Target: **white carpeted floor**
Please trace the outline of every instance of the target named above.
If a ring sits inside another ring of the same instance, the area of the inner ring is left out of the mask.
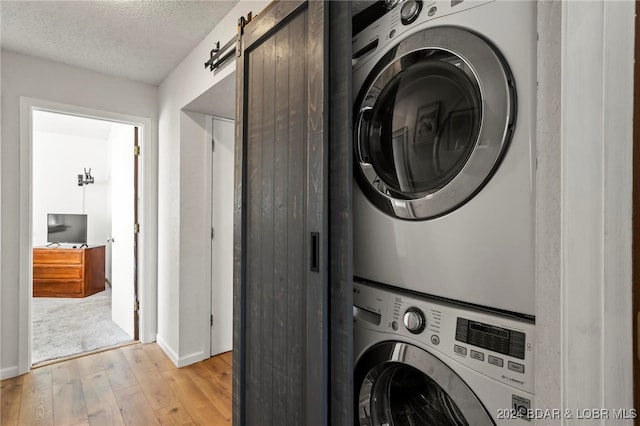
[[[132,341],[131,337],[111,320],[111,291],[109,287],[105,291],[83,298],[44,298],[38,297],[32,299],[32,363],[35,364],[59,358],[80,354],[98,349]]]

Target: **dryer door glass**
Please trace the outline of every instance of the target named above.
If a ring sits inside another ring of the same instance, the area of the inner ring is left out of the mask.
[[[469,67],[458,57],[448,52],[436,50],[425,50],[403,57],[404,70],[393,77],[383,89],[368,115],[363,132],[363,159],[371,164],[379,178],[385,185],[389,194],[395,198],[413,199],[425,196],[438,190],[455,178],[473,150],[479,133],[481,121],[481,100],[479,87]]]
[[[498,165],[508,146],[515,120],[515,87],[506,63],[495,49],[478,36],[462,29],[450,27],[436,27],[419,32],[404,39],[378,62],[365,81],[356,102],[354,146],[357,163],[356,177],[363,192],[375,205],[390,215],[404,219],[423,220],[446,214],[468,201],[486,184]]]

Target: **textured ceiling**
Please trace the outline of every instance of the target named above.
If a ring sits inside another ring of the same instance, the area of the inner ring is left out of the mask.
[[[112,75],[157,85],[179,64],[234,6],[238,1],[185,1],[163,0],[130,1],[124,0],[92,1],[10,1],[2,0],[0,5],[1,21],[1,44],[2,48]]]

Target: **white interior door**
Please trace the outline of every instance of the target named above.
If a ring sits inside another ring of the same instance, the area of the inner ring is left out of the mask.
[[[112,320],[134,339],[134,271],[135,264],[134,252],[134,126],[121,124],[113,125],[112,150],[112,280]]]
[[[211,355],[231,351],[233,342],[233,213],[234,191],[234,146],[235,134],[234,121],[212,117],[212,133],[213,143],[212,168],[212,225],[214,230],[212,241],[212,299],[211,304],[212,308],[213,322],[211,329]]]

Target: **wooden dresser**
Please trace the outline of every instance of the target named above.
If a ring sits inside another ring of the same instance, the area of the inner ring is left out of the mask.
[[[86,248],[33,248],[33,297],[73,297],[78,298],[85,297],[105,289],[105,246],[90,246]]]

